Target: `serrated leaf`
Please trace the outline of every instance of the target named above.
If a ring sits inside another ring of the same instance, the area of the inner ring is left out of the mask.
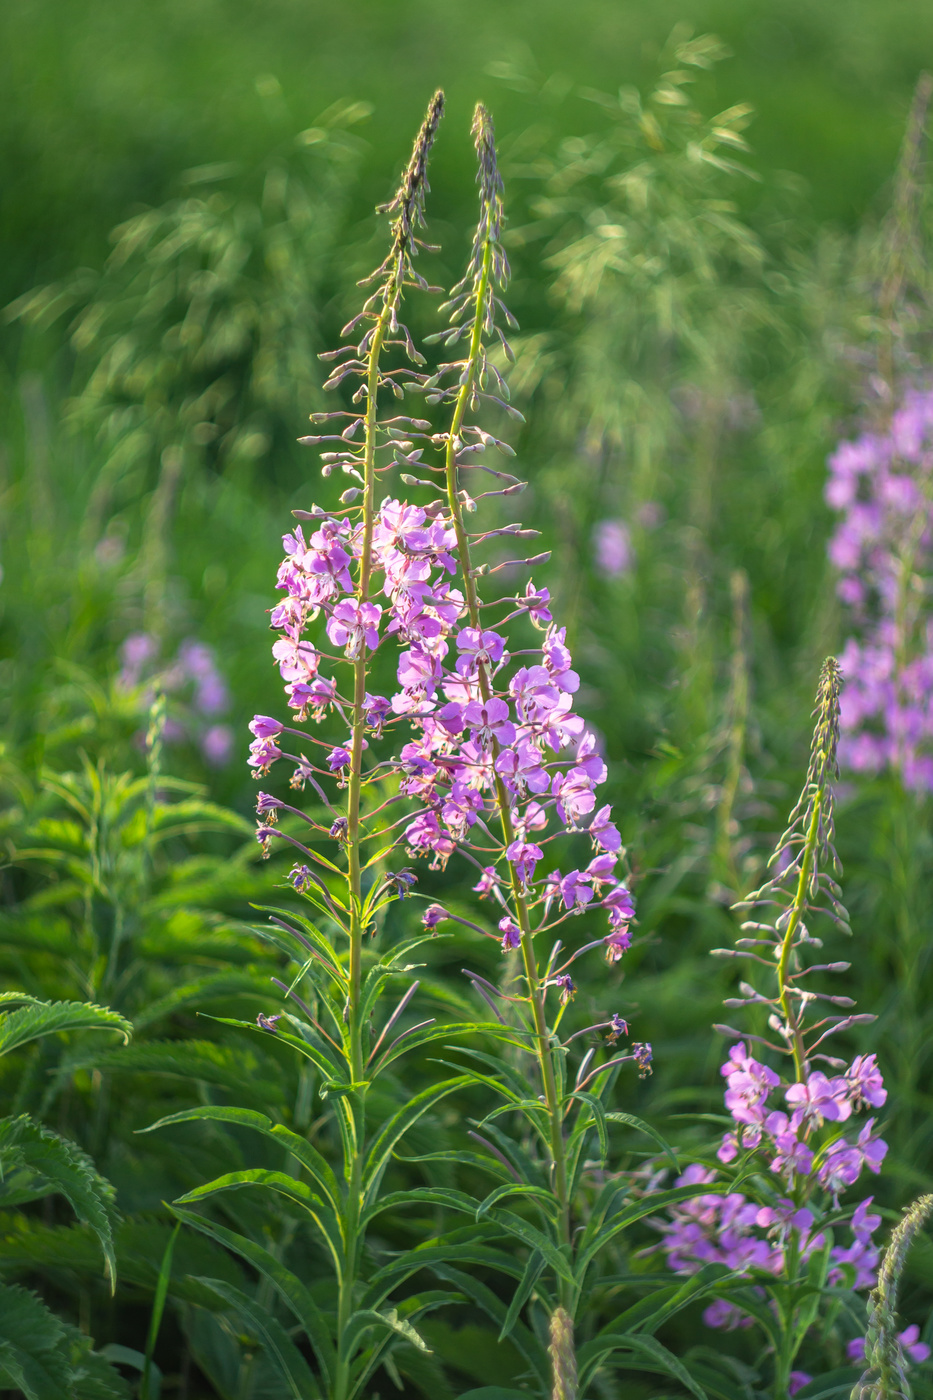
[[[0,1005],[16,1001],[28,1003],[20,1009],[0,1015],[0,1056],[40,1038],[57,1033],[86,1030],[115,1030],[121,1034],[126,1044],[132,1035],[132,1025],[119,1013],[91,1003],[73,1002],[43,1002],[20,993],[11,992],[0,994]]]
[[[103,1051],[96,1055],[84,1054],[71,1057],[62,1065],[63,1072],[84,1068],[100,1068],[112,1073],[134,1073],[161,1074],[214,1084],[244,1096],[253,1101],[258,1100],[267,1104],[281,1102],[283,1093],[282,1079],[260,1078],[254,1060],[229,1046],[207,1041],[180,1040],[176,1041],[152,1041],[115,1052]]]
[[[0,1285],[0,1388],[19,1389],[27,1400],[60,1400],[68,1394],[71,1371],[66,1348],[66,1331],[64,1326],[35,1295],[16,1285]]]
[[[113,1245],[112,1218],[114,1203],[114,1188],[98,1174],[90,1158],[75,1145],[40,1125],[26,1115],[0,1120],[0,1159],[5,1180],[0,1186],[0,1207],[4,1204],[4,1189],[12,1169],[33,1179],[33,1185],[24,1199],[35,1199],[55,1193],[64,1195],[80,1221],[92,1229],[101,1246],[112,1291],[116,1283],[116,1268]],[[19,1190],[27,1189],[23,1182]]]

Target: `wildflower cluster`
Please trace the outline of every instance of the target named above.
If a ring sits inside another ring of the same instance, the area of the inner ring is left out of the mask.
[[[866,772],[894,771],[910,791],[933,791],[933,628],[925,609],[933,552],[933,390],[911,389],[883,429],[864,432],[854,441],[842,443],[830,458],[826,494],[827,504],[844,513],[831,539],[828,553],[839,574],[837,594],[851,611],[859,634],[848,639],[841,658],[848,682],[842,704],[840,758],[845,768]]]
[[[848,932],[847,914],[840,901],[839,868],[833,845],[841,673],[832,658],[824,664],[817,696],[816,722],[807,781],[772,860],[777,874],[741,904],[775,912],[770,922],[745,921],[735,950],[716,950],[720,956],[739,958],[764,971],[774,987],[767,993],[744,981],[727,1005],[762,1010],[775,1040],[748,1034],[731,1046],[721,1072],[726,1081],[725,1106],[733,1120],[716,1153],[724,1171],[694,1163],[679,1177],[679,1186],[711,1185],[710,1193],[677,1204],[660,1227],[668,1263],[677,1272],[695,1273],[708,1263],[722,1264],[751,1280],[757,1297],[770,1279],[792,1283],[818,1265],[824,1285],[867,1290],[875,1284],[879,1255],[872,1238],[882,1218],[870,1212],[871,1196],[852,1207],[839,1200],[868,1171],[877,1175],[887,1151],[871,1117],[855,1132],[856,1114],[883,1107],[887,1096],[875,1054],[856,1056],[849,1064],[825,1052],[830,1037],[874,1017],[852,1013],[852,999],[809,987],[813,974],[847,971],[848,962],[808,964],[809,951],[823,946],[807,925],[821,915]],[[752,1326],[756,1312],[721,1296],[703,1314],[710,1327]],[[790,1367],[805,1331],[778,1309],[786,1327],[776,1363],[790,1385]],[[748,1052],[749,1040],[790,1062],[791,1074],[785,1078]],[[836,1243],[839,1226],[847,1226],[852,1241]],[[723,1033],[739,1035],[731,1026],[718,1026]]]
[[[213,649],[195,638],[189,638],[182,642],[174,658],[167,662],[161,661],[159,639],[149,632],[135,632],[126,638],[120,650],[121,668],[116,679],[117,688],[126,692],[142,689],[142,702],[149,708],[157,691],[171,697],[174,702],[165,722],[163,736],[168,743],[196,740],[207,763],[217,768],[227,764],[233,749],[233,731],[222,719],[231,704],[229,689],[219,669]]]
[[[853,1141],[846,1138],[840,1125],[868,1106],[880,1107],[887,1097],[874,1055],[857,1057],[842,1075],[828,1077],[818,1070],[782,1089],[787,1112],[767,1102],[782,1085],[777,1073],[748,1055],[744,1042],[732,1045],[722,1072],[727,1084],[725,1103],[736,1126],[724,1136],[716,1156],[726,1166],[738,1161],[743,1169],[758,1172],[769,1184],[773,1202],[763,1205],[738,1191],[705,1195],[675,1207],[665,1228],[663,1247],[670,1268],[688,1274],[713,1261],[739,1272],[760,1271],[784,1278],[792,1251],[795,1267],[828,1247],[827,1232],[817,1224],[820,1207],[810,1205],[817,1187],[837,1211],[840,1194],[856,1184],[865,1168],[877,1175],[888,1147],[874,1132],[875,1120],[870,1117]],[[828,1282],[863,1289],[874,1286],[879,1256],[871,1238],[882,1217],[869,1213],[870,1197],[858,1203],[848,1223],[854,1241],[848,1246],[831,1244]],[[708,1307],[703,1318],[710,1327],[750,1326],[753,1319],[722,1299]],[[680,1176],[675,1184],[717,1183],[717,1171],[694,1164]]]
[[[556,1202],[544,1225],[554,1236],[544,1255],[556,1273],[553,1294],[539,1279],[536,1296],[546,1307],[553,1376],[572,1373],[574,1315],[582,1294],[566,1263],[575,1250],[574,1191],[588,1141],[606,1121],[601,1101],[623,1063],[649,1074],[653,1051],[643,1042],[618,1055],[612,1049],[629,1028],[618,1014],[558,1041],[557,1030],[576,989],[569,969],[581,954],[599,947],[613,964],[630,948],[634,903],[620,869],[622,838],[598,792],[608,773],[596,739],[573,706],[579,684],[564,630],[552,617],[549,593],[531,579],[485,601],[477,582],[487,575],[542,566],[550,556],[476,559],[474,555],[535,536],[516,522],[466,528],[480,504],[514,497],[525,484],[490,463],[487,453],[514,456],[513,448],[475,421],[483,408],[514,419],[505,381],[487,350],[492,344],[511,357],[502,326],[514,324],[500,298],[510,272],[501,242],[502,196],[490,118],[478,106],[472,130],[479,159],[480,216],[466,273],[447,301],[448,326],[431,340],[464,349],[430,373],[398,315],[403,287],[427,285],[412,268],[423,211],[426,159],[440,110],[439,98],[430,111],[394,203],[393,253],[374,274],[376,289],[345,333],[363,332],[359,342],[338,353],[329,386],[356,381],[350,409],[314,416],[333,430],[303,440],[321,446],[325,477],[338,470],[352,481],[336,508],[295,511],[301,523],[285,537],[272,649],[293,720],[254,716],[249,763],[258,778],[287,763],[292,789],[311,787],[330,812],[323,822],[270,793],[259,793],[257,836],[266,854],[278,836],[300,851],[290,880],[348,942],[348,959],[306,921],[297,941],[325,966],[332,986],[330,1047],[344,1041],[347,1089],[362,1095],[396,1049],[379,1050],[418,985],[411,986],[371,1047],[373,969],[363,976],[363,936],[375,932],[379,910],[409,894],[417,879],[408,866],[372,874],[401,852],[442,872],[456,851],[473,867],[473,891],[493,905],[492,930],[467,925],[519,955],[507,991],[468,971],[470,981],[497,1019],[482,1029],[524,1050],[537,1073],[517,1099],[543,1150],[516,1156],[532,1194]],[[418,392],[448,425],[437,431],[426,417],[378,415],[379,391],[397,398]],[[482,1166],[498,1175],[512,1148],[499,1125],[484,1126]],[[567,954],[555,932],[574,918],[598,914],[600,923]],[[561,868],[550,845],[562,836],[591,847],[584,860]],[[452,918],[468,923],[436,902],[425,907],[415,943]],[[414,503],[390,489],[377,501],[376,482],[395,467],[401,482],[426,494]],[[364,1101],[346,1100],[348,1144],[364,1137]],[[588,1035],[572,1088],[564,1086],[568,1045]],[[346,725],[336,743],[302,727],[324,721]],[[308,823],[306,842],[276,824],[285,812]],[[453,1031],[423,1022],[406,1036],[449,1038]],[[382,357],[391,347],[406,354],[409,364],[386,370]],[[499,1210],[496,1221],[524,1238],[522,1222]],[[281,1018],[264,1015],[258,1028],[282,1037]],[[494,481],[486,492],[461,484],[483,472]],[[315,848],[322,838],[339,844],[333,859]],[[355,1146],[347,1170],[352,1183],[361,1172]],[[580,1281],[594,1251],[584,1237]],[[541,934],[551,934],[549,955],[538,955]],[[388,952],[379,976],[396,975]],[[394,675],[380,694],[372,677]],[[347,1228],[355,1242],[361,1228],[355,1215]],[[352,1278],[340,1293],[350,1307]]]
[[[441,334],[448,344],[463,336],[472,339],[468,357],[445,364],[430,378],[409,370],[384,374],[381,381],[424,390],[432,402],[452,405],[457,426],[437,435],[424,419],[395,417],[383,429],[391,463],[431,470],[424,452],[441,447],[454,482],[453,490],[421,506],[385,496],[369,525],[351,487],[344,510],[299,512],[305,524],[286,536],[277,585],[285,597],[270,616],[279,636],[272,648],[296,722],[319,721],[332,711],[346,720],[352,733],[336,746],[313,738],[317,756],[292,752],[303,731],[267,716],[253,718],[250,765],[263,776],[280,757],[291,763],[293,788],[334,775],[344,784],[353,759],[353,666],[391,645],[397,648],[396,689],[388,696],[364,692],[359,709],[368,742],[406,727],[393,754],[367,766],[362,782],[381,782],[391,773],[416,810],[399,825],[399,844],[441,870],[459,847],[480,873],[473,889],[499,903],[498,935],[505,951],[520,945],[522,923],[533,910],[536,934],[598,907],[609,929],[601,939],[609,961],[617,961],[630,945],[634,907],[627,887],[616,871],[622,842],[608,805],[598,805],[597,790],[608,774],[595,737],[572,707],[579,684],[564,632],[552,619],[548,590],[529,581],[522,592],[484,604],[478,597],[472,551],[489,541],[533,534],[514,524],[466,533],[462,520],[477,504],[455,479],[462,469],[492,470],[482,458],[489,447],[511,454],[507,444],[462,419],[463,380],[470,381],[464,404],[487,400],[507,410],[507,389],[473,332],[475,320],[496,332],[497,286],[508,276],[499,242],[500,199],[494,187],[482,204],[495,224],[479,227],[468,276],[451,294],[454,328]],[[345,474],[363,479],[365,450],[346,446],[366,426],[362,414],[347,414],[338,449],[325,455],[325,473],[339,464]],[[594,853],[587,864],[564,873],[545,859],[546,848],[560,833],[587,833]],[[371,330],[330,382],[364,372]],[[537,645],[514,650],[507,628],[526,620],[542,637]],[[573,993],[568,967],[581,950],[547,975],[565,998]],[[323,650],[305,634],[320,614],[332,651]],[[501,471],[492,473],[510,484],[485,496],[512,495],[521,484]],[[259,815],[268,818],[281,804],[264,794]],[[398,342],[417,357],[404,326]],[[433,928],[441,919],[435,905],[425,918]],[[484,249],[491,244],[490,267],[484,269]]]

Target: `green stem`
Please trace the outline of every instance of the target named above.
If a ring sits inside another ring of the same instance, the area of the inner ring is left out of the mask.
[[[558,1094],[545,1008],[545,989],[538,974],[527,902],[514,866],[510,865],[510,883],[521,936],[521,953],[535,1028],[536,1050],[548,1118],[554,1186],[559,1208],[559,1229],[562,1244],[571,1245],[570,1205],[561,1106]],[[492,243],[487,237],[480,277],[476,291],[476,305],[466,371],[457,398],[446,449],[446,483],[449,506],[455,529],[464,582],[465,597],[472,627],[479,631],[482,627],[468,536],[464,524],[459,488],[456,454],[466,409],[474,389],[481,349],[486,297],[488,292],[492,265]],[[495,773],[496,800],[504,843],[509,846],[515,839],[509,797],[501,777]],[[480,688],[484,701],[488,701],[493,691],[487,667],[481,663],[478,668]],[[559,1280],[560,1305],[570,1310],[572,1302],[570,1284]],[[494,737],[492,743],[494,759],[498,755],[499,747]],[[488,223],[492,225],[491,211],[487,207]]]
[[[823,799],[823,789],[819,788],[815,796],[796,890],[781,948],[777,971],[779,1000],[789,1034],[797,1082],[804,1082],[809,1071],[804,1045],[802,1021],[793,1007],[788,980],[788,971],[795,938],[806,904],[806,895],[816,847]]]
[[[351,757],[347,799],[348,900],[350,913],[349,948],[349,996],[346,1010],[351,1078],[359,1097],[357,1106],[353,1106],[353,1151],[346,1165],[347,1193],[342,1221],[344,1260],[339,1284],[337,1318],[338,1355],[334,1391],[335,1400],[348,1400],[351,1356],[344,1350],[344,1338],[354,1307],[360,1240],[363,1150],[365,1133],[364,1028],[360,1019],[363,939],[361,845],[361,805],[365,717],[364,709],[369,663],[363,646],[354,661],[354,682]],[[360,605],[368,600],[372,569],[372,549],[375,514],[375,454],[377,442],[377,403],[380,357],[390,323],[394,300],[388,288],[370,345],[367,368],[367,399],[364,446],[363,533],[356,596]]]

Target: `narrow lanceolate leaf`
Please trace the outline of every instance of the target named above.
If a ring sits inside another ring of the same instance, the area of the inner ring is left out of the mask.
[[[406,1163],[426,1163],[435,1162],[448,1164],[453,1163],[469,1166],[489,1172],[495,1176],[501,1177],[508,1174],[507,1168],[500,1162],[489,1156],[470,1151],[451,1150],[417,1155],[395,1154],[397,1160]]]
[[[169,1287],[175,1246],[181,1226],[180,1221],[171,1234],[163,1254],[151,1310],[150,1321],[143,1364],[140,1392],[140,1400],[157,1400],[161,1384],[161,1377],[153,1361],[153,1356],[160,1329]]]
[[[557,1245],[542,1232],[511,1212],[503,1210],[492,1210],[487,1213],[491,1219],[502,1228],[532,1248],[540,1251],[551,1266],[560,1277],[569,1283],[573,1283],[573,1274],[569,1260]]]
[[[251,1187],[262,1187],[280,1194],[297,1206],[310,1217],[327,1245],[338,1274],[343,1270],[343,1249],[340,1223],[333,1209],[319,1197],[304,1183],[281,1172],[258,1168],[229,1173],[193,1190],[175,1201],[175,1205],[191,1204],[223,1192]]]
[[[189,1121],[214,1121],[250,1128],[262,1134],[285,1149],[301,1162],[334,1206],[339,1207],[340,1189],[334,1172],[318,1151],[304,1138],[280,1124],[275,1124],[265,1115],[253,1110],[232,1107],[209,1105],[182,1111],[165,1117],[140,1132],[150,1132],[172,1124]]]
[[[609,1154],[609,1141],[606,1123],[607,1116],[602,1102],[596,1095],[584,1090],[576,1090],[565,1096],[567,1100],[578,1100],[590,1110],[589,1116],[582,1111],[572,1132],[570,1142],[574,1145],[593,1128],[597,1129],[603,1161],[607,1161]]]
[[[361,1224],[367,1225],[375,1218],[386,1211],[412,1206],[422,1208],[433,1205],[439,1205],[464,1214],[473,1215],[475,1208],[475,1200],[465,1193],[451,1188],[437,1187],[417,1187],[411,1190],[387,1193],[377,1196],[372,1205],[364,1210],[361,1215]]]
[[[312,1062],[319,1071],[328,1079],[337,1083],[346,1082],[343,1064],[329,1049],[319,1048],[299,1036],[278,1028],[274,1033],[277,1041],[288,1044]],[[273,1033],[260,1027],[255,1023],[227,1017],[209,1017],[218,1023],[244,1029],[251,1033],[265,1037]]]
[[[321,1392],[316,1378],[304,1358],[283,1327],[267,1309],[228,1283],[215,1279],[204,1277],[197,1281],[209,1287],[234,1308],[257,1334],[266,1356],[285,1382],[289,1396],[294,1400],[321,1400]]]
[[[500,1343],[508,1337],[519,1320],[523,1308],[533,1293],[536,1284],[547,1262],[540,1251],[535,1250],[530,1254],[521,1280],[511,1300],[507,1314],[500,1330],[498,1339]]]
[[[705,1265],[695,1274],[686,1279],[671,1283],[650,1297],[640,1299],[631,1307],[616,1315],[606,1331],[653,1333],[683,1308],[721,1288],[726,1281],[735,1279],[736,1275],[719,1262]]]
[[[465,1022],[435,1025],[411,1032],[399,1043],[387,1050],[377,1061],[375,1072],[380,1072],[400,1057],[416,1047],[462,1035],[484,1035],[523,1049],[525,1045],[511,1029],[494,1023]]]
[[[522,1183],[505,1183],[492,1191],[475,1209],[475,1219],[480,1220],[497,1204],[509,1196],[518,1195],[532,1198],[543,1207],[547,1215],[552,1219],[556,1218],[557,1211],[553,1191]]]
[[[72,1002],[47,1003],[16,993],[0,993],[0,1004],[27,1001],[27,1005],[18,1010],[0,1015],[0,1056],[37,1039],[55,1033],[86,1030],[116,1030],[127,1043],[132,1035],[132,1025],[119,1013],[90,1003]]]
[[[417,1095],[391,1118],[374,1142],[365,1165],[363,1174],[364,1188],[369,1203],[373,1200],[381,1175],[392,1154],[395,1145],[415,1122],[445,1097],[470,1083],[471,1075],[461,1075],[428,1088]]]
[[[675,1151],[663,1136],[654,1127],[635,1115],[619,1112],[611,1112],[606,1114],[606,1122],[625,1124],[652,1138],[659,1145],[670,1161],[675,1170],[680,1171],[679,1163]]]
[[[431,1349],[413,1326],[398,1315],[395,1309],[387,1309],[384,1313],[374,1309],[358,1310],[351,1316],[341,1339],[343,1351],[348,1355],[352,1355],[358,1346],[362,1337],[371,1330],[395,1332],[420,1350],[427,1352]]]
[[[485,1283],[450,1264],[439,1263],[432,1266],[436,1275],[458,1288],[476,1304],[501,1329],[506,1319],[507,1311],[501,1300]],[[543,1389],[548,1383],[549,1365],[546,1351],[532,1331],[520,1322],[513,1326],[509,1339],[528,1364]]]
[[[637,1221],[647,1216],[660,1213],[670,1205],[708,1193],[708,1184],[701,1184],[673,1188],[667,1191],[653,1193],[637,1203],[628,1206],[603,1222],[594,1238],[585,1238],[577,1254],[577,1267],[581,1278],[594,1257],[610,1240]]]
[[[598,1367],[616,1352],[630,1352],[636,1354],[638,1368],[669,1376],[678,1381],[699,1400],[708,1400],[705,1390],[677,1357],[653,1337],[640,1334],[610,1334],[583,1346],[578,1352],[581,1391],[585,1387]]]
[[[66,1198],[80,1221],[92,1229],[101,1245],[112,1292],[115,1288],[116,1276],[112,1228],[114,1205],[114,1188],[97,1173],[90,1158],[75,1145],[25,1116],[0,1120],[0,1208],[57,1193]]]
[[[334,1348],[327,1319],[303,1282],[267,1249],[237,1232],[178,1206],[172,1206],[173,1213],[188,1225],[236,1253],[245,1260],[272,1284],[292,1312],[313,1346],[318,1363],[329,1386],[336,1361]]]

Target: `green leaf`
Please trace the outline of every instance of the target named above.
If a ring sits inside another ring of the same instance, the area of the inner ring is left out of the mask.
[[[325,1078],[346,1086],[343,1064],[335,1058],[332,1049],[321,1050],[301,1037],[278,1027],[274,1033],[259,1027],[256,1023],[233,1018],[211,1016],[207,1018],[217,1023],[242,1029],[264,1038],[273,1035],[277,1042],[289,1045],[310,1060]]]
[[[570,1283],[574,1281],[570,1263],[555,1243],[540,1231],[510,1211],[500,1210],[493,1210],[488,1212],[491,1219],[502,1228],[534,1249],[539,1250],[558,1275]]]
[[[589,1132],[593,1125],[597,1129],[603,1161],[607,1161],[609,1154],[609,1142],[606,1124],[607,1119],[604,1107],[601,1101],[596,1095],[584,1090],[575,1090],[566,1096],[567,1100],[577,1100],[589,1107],[593,1122],[587,1122],[585,1115],[581,1113],[571,1136],[572,1140]]]
[[[238,1254],[271,1282],[305,1331],[314,1348],[317,1359],[329,1387],[336,1365],[336,1357],[327,1320],[310,1292],[297,1276],[285,1267],[269,1250],[240,1234],[195,1213],[173,1206],[173,1213],[188,1225]]]
[[[125,1044],[132,1036],[132,1025],[118,1013],[91,1003],[71,1002],[46,1003],[20,993],[0,993],[0,1004],[18,1001],[28,1004],[15,1012],[0,1014],[0,1056],[49,1034],[85,1030],[115,1030],[121,1034]]]
[[[408,1129],[436,1104],[445,1097],[470,1083],[471,1075],[461,1075],[423,1090],[393,1115],[373,1144],[365,1165],[363,1175],[364,1190],[367,1201],[371,1201],[378,1186],[381,1175],[397,1143]]]
[[[0,1285],[0,1389],[19,1389],[27,1400],[61,1400],[68,1395],[71,1371],[65,1345],[66,1331],[64,1326],[35,1295],[18,1286]]]
[[[361,1224],[367,1224],[386,1210],[409,1206],[441,1205],[466,1214],[473,1214],[475,1207],[475,1201],[473,1197],[451,1188],[418,1186],[406,1191],[400,1191],[378,1195],[372,1206],[366,1208],[361,1215]]]
[[[82,1053],[70,1058],[63,1064],[62,1073],[84,1068],[100,1068],[112,1073],[163,1074],[216,1085],[253,1100],[267,1104],[282,1102],[283,1088],[281,1079],[261,1077],[260,1063],[247,1052],[209,1041],[178,1040],[148,1042],[117,1051],[105,1051],[95,1055]],[[262,1068],[271,1072],[273,1066],[267,1062]]]
[[[521,1183],[507,1182],[493,1190],[475,1209],[475,1217],[478,1221],[485,1215],[501,1200],[515,1194],[533,1197],[542,1203],[551,1219],[557,1219],[558,1207],[554,1192],[538,1187]]]
[[[506,1317],[501,1328],[498,1339],[500,1343],[507,1338],[520,1318],[522,1309],[532,1293],[546,1262],[542,1254],[536,1250],[530,1254],[519,1286],[513,1294]]]
[[[153,1356],[160,1328],[169,1286],[174,1250],[180,1227],[180,1222],[171,1233],[162,1258],[151,1313],[146,1345],[140,1389],[140,1400],[159,1400],[160,1380],[155,1380],[153,1375],[158,1375],[158,1368],[154,1367]]]
[[[380,1072],[396,1060],[418,1046],[460,1035],[480,1034],[500,1040],[520,1048],[526,1048],[511,1029],[505,1028],[495,1023],[465,1022],[435,1025],[413,1032],[393,1051],[384,1051],[374,1067],[374,1074]]]
[[[703,1266],[698,1272],[687,1279],[670,1284],[651,1297],[641,1299],[631,1307],[616,1316],[609,1330],[639,1331],[645,1333],[652,1333],[685,1307],[719,1288],[725,1283],[738,1277],[721,1264],[712,1263]]]
[[[640,1118],[626,1113],[616,1112],[606,1113],[607,1122],[622,1123],[635,1128],[639,1131],[650,1137],[659,1145],[670,1161],[674,1169],[679,1171],[680,1167],[675,1151],[663,1136],[657,1130]]]
[[[242,1316],[255,1331],[267,1356],[284,1380],[292,1400],[322,1400],[317,1381],[304,1358],[281,1325],[269,1311],[234,1287],[222,1281],[205,1277],[197,1280],[212,1289]]]
[[[671,1205],[708,1193],[708,1185],[703,1183],[653,1193],[634,1205],[629,1206],[604,1222],[594,1232],[587,1228],[586,1235],[591,1238],[582,1240],[577,1257],[577,1274],[582,1278],[594,1256],[613,1238],[633,1223],[649,1215],[658,1214]]]
[[[90,1158],[75,1145],[24,1115],[0,1120],[0,1163],[3,1179],[0,1189],[0,1206],[57,1193],[65,1197],[80,1221],[90,1227],[97,1237],[104,1255],[111,1291],[115,1291],[116,1271],[113,1245],[112,1218],[114,1211],[114,1189],[95,1169]]]
[[[295,961],[301,962],[296,950],[296,940],[280,944],[282,934],[288,935],[291,926],[297,926],[299,933],[313,948],[336,982],[345,989],[349,986],[346,971],[337,960],[333,947],[312,922],[296,911],[266,906],[253,906],[260,912],[264,912],[273,916],[273,928],[256,927],[255,932],[263,939],[269,938],[284,948]],[[281,920],[281,924],[274,921]]]
[[[329,1249],[338,1274],[343,1269],[343,1249],[340,1223],[333,1209],[318,1196],[304,1183],[284,1173],[260,1168],[256,1168],[228,1173],[187,1193],[176,1200],[173,1205],[191,1204],[222,1192],[256,1186],[272,1190],[291,1201],[313,1220]]]
[[[528,1400],[528,1392],[502,1388],[498,1386],[476,1388],[461,1394],[458,1400]]]
[[[395,1154],[396,1160],[405,1163],[424,1163],[437,1162],[462,1164],[490,1172],[500,1177],[509,1175],[503,1164],[493,1157],[473,1151],[451,1150],[412,1156]]]
[[[324,1158],[307,1140],[280,1124],[275,1124],[265,1115],[254,1110],[231,1107],[209,1105],[182,1111],[163,1118],[140,1132],[150,1132],[168,1125],[188,1121],[213,1121],[251,1128],[286,1149],[302,1163],[334,1206],[339,1207],[340,1189],[334,1172]]]
[[[586,1386],[597,1368],[604,1363],[606,1357],[617,1350],[629,1350],[638,1354],[641,1366],[647,1369],[669,1375],[677,1380],[699,1400],[708,1400],[706,1392],[677,1357],[653,1337],[640,1334],[612,1334],[597,1339],[581,1348],[578,1353],[581,1389]]]
[[[374,1309],[359,1310],[351,1315],[340,1341],[343,1354],[351,1357],[357,1349],[360,1339],[368,1330],[375,1327],[397,1333],[421,1351],[429,1352],[430,1348],[414,1327],[397,1313],[394,1308],[384,1313]]]
[[[439,1264],[431,1266],[438,1277],[452,1283],[471,1299],[501,1329],[506,1317],[506,1309],[503,1303],[489,1287],[478,1279],[449,1264]],[[535,1375],[542,1388],[547,1387],[550,1377],[550,1366],[545,1348],[530,1329],[519,1323],[514,1326],[510,1335],[510,1342],[516,1347]]]
[[[227,972],[217,972],[178,987],[165,996],[149,1004],[135,1015],[134,1024],[137,1030],[151,1025],[181,1009],[198,1006],[220,998],[248,996],[268,1003],[269,993],[258,977],[247,973]]]

